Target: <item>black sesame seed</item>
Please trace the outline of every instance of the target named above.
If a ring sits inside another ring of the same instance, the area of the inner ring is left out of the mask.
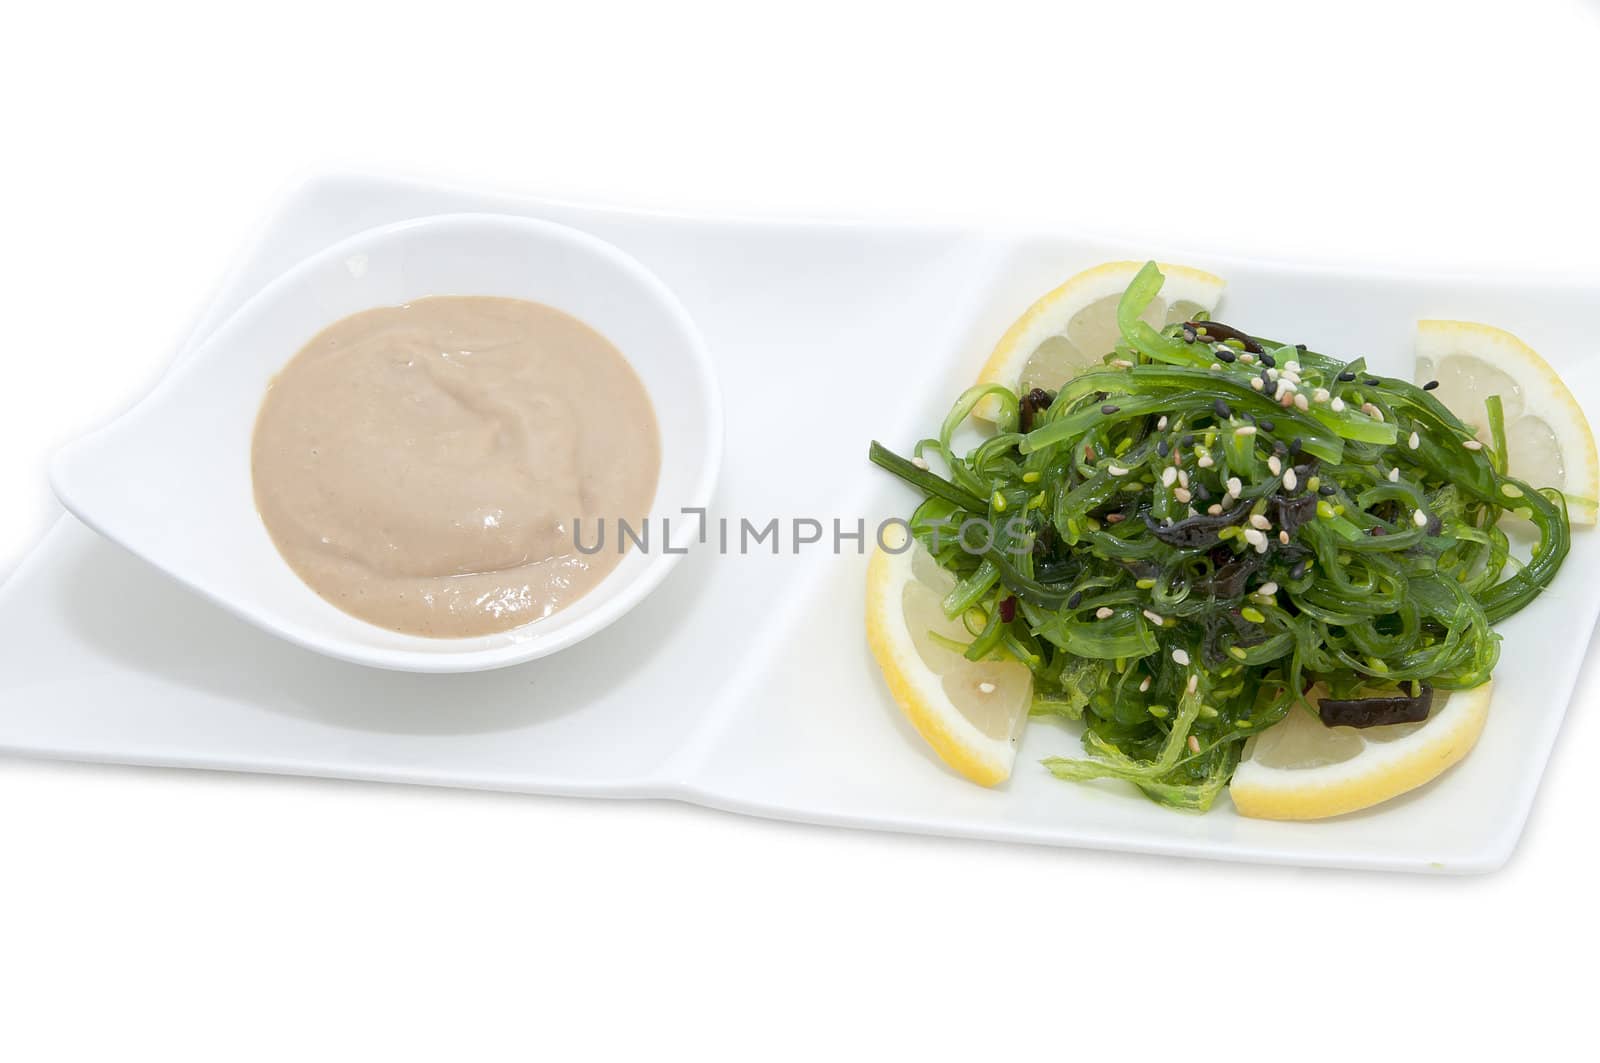
[[[1355,380],[1356,374],[1352,371],[1347,370],[1340,372],[1337,376],[1337,380],[1341,382],[1349,382]]]
[[[1297,437],[1290,441],[1288,452],[1292,455],[1297,455],[1301,453],[1303,449],[1303,438]]]
[[[1293,566],[1290,572],[1291,579],[1299,580],[1305,576],[1308,570],[1309,565],[1309,561],[1305,560],[1301,560]]]
[[[1296,351],[1304,352],[1308,350],[1307,345],[1303,343],[1295,344]]]
[[[1381,385],[1381,382],[1378,378],[1370,377],[1364,380],[1364,385],[1372,387],[1377,387]]]
[[[1169,456],[1170,452],[1170,444],[1164,439],[1157,441],[1156,450],[1160,457],[1165,458]]]
[[[1273,368],[1276,367],[1276,362],[1274,357],[1270,354],[1263,353],[1259,357],[1261,363],[1269,368]]]
[[[1261,430],[1269,433],[1275,431],[1275,422],[1268,420],[1262,420],[1258,423]]]
[[[1338,487],[1333,484],[1322,484],[1319,488],[1319,493],[1323,496],[1331,496],[1337,493]]]
[[[1193,344],[1197,338],[1197,333],[1195,329],[1189,325],[1185,325],[1182,330],[1182,335],[1184,342]]]
[[[1105,415],[1109,416],[1120,412],[1120,407],[1109,403],[1101,406],[1101,412]]]
[[[1081,603],[1083,596],[1083,592],[1077,591],[1070,596],[1067,602],[1068,607],[1075,610]]]
[[[1237,356],[1231,348],[1224,347],[1216,350],[1215,354],[1218,360],[1225,363],[1231,363],[1235,362]]]
[[[1180,446],[1187,447],[1193,446],[1196,441],[1196,436],[1191,433],[1186,433],[1179,439]]]
[[[1192,491],[1193,496],[1196,500],[1204,502],[1210,500],[1211,494],[1202,483],[1195,482]]]
[[[1430,380],[1423,385],[1423,390],[1430,391],[1437,389],[1439,386],[1439,380]]]
[[[1213,405],[1213,409],[1217,417],[1221,419],[1229,419],[1232,415],[1232,411],[1226,402],[1221,399],[1217,399]]]

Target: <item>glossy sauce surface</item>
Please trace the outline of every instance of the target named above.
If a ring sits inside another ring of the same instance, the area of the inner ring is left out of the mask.
[[[653,499],[661,462],[655,411],[636,373],[612,343],[576,318],[539,303],[495,297],[441,296],[358,313],[335,323],[313,338],[273,380],[258,416],[251,454],[256,505],[277,548],[291,568],[319,595],[350,614],[395,631],[442,638],[482,636],[546,617],[582,597],[619,563],[617,520],[640,527]],[[605,548],[588,554],[576,549],[577,519],[588,547],[605,524]]]

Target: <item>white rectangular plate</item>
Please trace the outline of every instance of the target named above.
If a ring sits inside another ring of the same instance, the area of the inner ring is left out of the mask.
[[[1204,817],[1167,811],[1124,786],[1059,783],[1036,765],[1041,756],[1077,749],[1075,736],[1050,723],[1029,726],[1011,783],[988,791],[958,780],[928,753],[891,703],[863,644],[863,555],[813,546],[793,552],[786,522],[804,516],[853,528],[909,511],[911,496],[864,460],[871,437],[903,449],[936,424],[1006,324],[1038,294],[1082,267],[1113,258],[1163,257],[1210,269],[1228,278],[1227,317],[1331,352],[1366,354],[1376,368],[1407,373],[1413,322],[1426,316],[1490,321],[1519,334],[1556,365],[1587,410],[1600,410],[1600,364],[1589,355],[1591,289],[1311,270],[1090,239],[936,229],[692,219],[574,207],[358,176],[313,181],[285,201],[203,318],[188,349],[278,272],[339,238],[379,224],[442,212],[482,210],[547,218],[586,229],[634,254],[673,287],[696,318],[717,361],[729,407],[726,465],[715,519],[785,522],[780,554],[725,555],[697,549],[652,598],[609,630],[553,658],[478,676],[421,676],[378,672],[336,662],[276,641],[189,594],[66,517],[0,590],[0,750],[29,755],[583,795],[674,798],[757,815],[854,826],[1255,861],[1412,870],[1485,871],[1512,853],[1581,668],[1600,607],[1591,591],[1600,559],[1594,536],[1580,532],[1555,590],[1501,628],[1506,640],[1489,724],[1474,754],[1434,783],[1375,810],[1317,824],[1260,823],[1236,816],[1225,800]]]

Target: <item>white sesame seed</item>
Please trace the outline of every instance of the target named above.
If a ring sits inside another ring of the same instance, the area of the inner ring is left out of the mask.
[[[1264,388],[1264,384],[1259,377],[1252,377],[1250,380],[1250,384],[1253,389],[1257,391],[1262,391]]]
[[[1265,547],[1267,542],[1266,537],[1262,530],[1252,527],[1244,530],[1243,534],[1247,543],[1260,549]]]
[[[1220,372],[1222,369],[1222,364],[1214,362],[1209,367],[1211,371],[1216,372]]]
[[[1413,450],[1419,449],[1420,445],[1420,437],[1418,432],[1414,431],[1410,434],[1408,441],[1409,448]]]
[[[1197,511],[1193,505],[1189,505],[1187,512],[1187,516],[1192,518],[1199,515]]]
[[[1249,522],[1252,528],[1259,529],[1263,531],[1271,529],[1271,523],[1269,519],[1261,514],[1252,514],[1249,518]]]
[[[1192,500],[1192,492],[1187,488],[1179,487],[1174,490],[1174,496],[1180,503],[1187,504]]]
[[[1203,453],[1198,460],[1198,467],[1203,468],[1211,468],[1215,463],[1209,453]]]
[[[1462,442],[1463,447],[1471,451],[1480,451],[1483,447],[1482,443],[1473,439],[1469,439]]]
[[[1365,402],[1362,407],[1362,411],[1379,422],[1383,422],[1385,418],[1381,410],[1375,405],[1370,402]]]
[[[1102,620],[1107,619],[1114,615],[1114,611],[1109,607],[1102,606],[1096,610],[1095,617]]]
[[[1281,474],[1282,470],[1282,463],[1276,454],[1268,457],[1267,465],[1271,474],[1275,476]]]
[[[1191,734],[1187,740],[1187,747],[1191,753],[1198,754],[1200,750],[1199,743],[1197,737]]]
[[[1214,503],[1207,507],[1207,513],[1214,516],[1219,515],[1223,512],[1223,507],[1219,504]]]
[[[1109,474],[1116,477],[1127,476],[1130,470],[1112,463],[1107,468]]]
[[[1257,432],[1257,427],[1253,425],[1244,425],[1234,430],[1235,435],[1241,437],[1254,436]]]
[[[1298,477],[1295,469],[1291,467],[1284,472],[1283,477],[1283,485],[1286,490],[1292,491],[1296,489],[1298,485]]]
[[[1257,595],[1264,597],[1270,597],[1276,594],[1279,588],[1276,582],[1270,581],[1261,585],[1257,590]]]
[[[1178,471],[1178,481],[1181,486],[1187,488],[1190,486],[1188,473],[1184,470],[1180,469]]]
[[[1152,681],[1152,677],[1147,675],[1141,682],[1138,689],[1141,693],[1149,691]]]
[[[1323,387],[1317,387],[1314,391],[1312,396],[1313,400],[1319,403],[1327,403],[1331,396],[1329,390]]]
[[[1278,534],[1278,539],[1281,544],[1288,545],[1290,541],[1290,536],[1287,530],[1280,530]]]
[[[1151,610],[1145,609],[1142,614],[1153,623],[1160,627],[1164,622],[1164,618]]]
[[[1171,653],[1171,657],[1174,662],[1181,666],[1188,666],[1191,662],[1188,654],[1183,648],[1175,648]]]
[[[1249,352],[1238,354],[1238,360],[1244,364],[1253,364],[1256,360],[1255,356]]]
[[[1161,478],[1163,485],[1170,488],[1177,481],[1178,475],[1178,469],[1172,466],[1168,466],[1162,470]]]
[[[1413,517],[1413,522],[1417,527],[1422,528],[1426,527],[1428,523],[1428,518],[1425,512],[1419,509],[1414,512]]]
[[[1158,420],[1156,427],[1158,431],[1164,431],[1168,425],[1168,418],[1166,415],[1162,415]]]
[[[1271,380],[1276,381],[1280,379],[1280,371],[1276,368],[1269,368],[1267,371],[1268,379]]]
[[[1295,360],[1290,360],[1285,363],[1285,371],[1292,373],[1299,374],[1302,370],[1301,364]]]
[[[1293,385],[1298,386],[1303,382],[1296,372],[1286,370],[1283,374],[1282,379],[1286,382]]]
[[[1302,411],[1309,411],[1310,402],[1303,393],[1294,395],[1294,404],[1296,408]]]
[[[1109,363],[1113,368],[1124,369],[1128,369],[1132,368],[1134,363],[1126,359],[1118,358],[1113,360]]]
[[[1340,397],[1332,397],[1330,404],[1330,409],[1336,413],[1343,412],[1345,408],[1345,403]]]
[[[929,463],[924,459],[919,456],[913,457],[912,462],[915,466],[921,469],[926,470],[930,468]]]
[[[1397,483],[1400,478],[1400,472],[1398,468],[1394,468],[1389,471],[1387,478],[1391,482]]]
[[[993,694],[997,688],[994,683],[987,681],[982,681],[978,686],[979,691],[984,694]]]
[[[1196,693],[1198,688],[1198,674],[1192,673],[1189,677],[1186,687],[1187,693],[1192,694]]]
[[[1232,476],[1227,479],[1226,484],[1226,493],[1231,496],[1236,497],[1242,495],[1242,482],[1238,476]]]

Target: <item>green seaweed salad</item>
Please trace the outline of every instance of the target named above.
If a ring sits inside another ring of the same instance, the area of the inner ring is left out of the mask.
[[[910,521],[914,537],[959,580],[943,606],[971,632],[968,659],[1015,659],[1032,670],[1035,714],[1084,720],[1086,758],[1044,762],[1061,779],[1125,779],[1162,804],[1204,811],[1228,782],[1248,739],[1299,705],[1332,722],[1393,722],[1425,715],[1432,691],[1471,688],[1488,680],[1499,656],[1499,637],[1490,626],[1526,606],[1551,582],[1568,551],[1570,530],[1564,498],[1508,476],[1498,399],[1488,401],[1491,441],[1484,443],[1424,386],[1370,373],[1360,358],[1347,362],[1200,318],[1158,330],[1139,317],[1164,283],[1154,261],[1141,269],[1119,300],[1117,348],[1051,393],[980,384],[961,395],[935,437],[918,442],[914,461],[872,443],[870,459],[926,495]],[[987,395],[999,401],[997,431],[963,456],[952,451],[952,435]],[[1526,562],[1517,561],[1498,522],[1508,510],[1537,528],[1538,542]],[[1314,687],[1327,696],[1320,709],[1305,697]]]

